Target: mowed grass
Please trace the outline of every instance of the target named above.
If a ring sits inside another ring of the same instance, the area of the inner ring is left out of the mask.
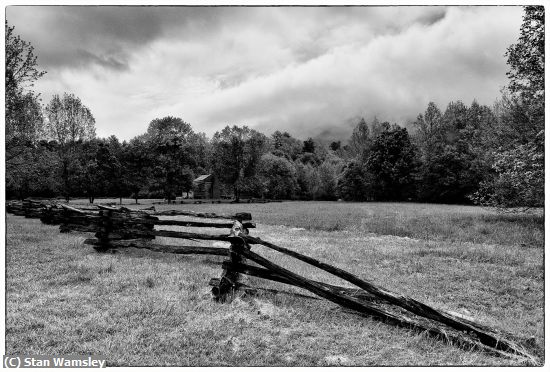
[[[8,215],[6,261],[6,353],[49,354],[92,354],[104,356],[110,366],[316,366],[467,365],[519,365],[521,361],[461,349],[424,335],[345,312],[331,302],[284,295],[237,296],[229,305],[212,302],[208,280],[220,276],[223,257],[199,256],[179,256],[132,249],[122,250],[114,254],[102,254],[83,244],[84,234],[59,234],[57,226],[45,226],[38,221]],[[333,264],[391,290],[408,295],[437,307],[465,314],[480,322],[523,337],[534,337],[534,349],[543,363],[544,328],[543,323],[544,227],[540,216],[499,216],[479,208],[414,204],[371,203],[286,202],[268,204],[222,205],[156,205],[157,209],[187,209],[216,212],[250,211],[258,225],[251,234]],[[346,284],[325,273],[265,248],[254,247],[255,251],[304,276],[340,285]],[[252,286],[293,290],[287,286],[273,284],[257,279],[247,279]],[[481,228],[491,231],[481,239],[475,231]],[[161,239],[166,243],[175,244],[175,239]],[[391,231],[391,221],[401,226]]]

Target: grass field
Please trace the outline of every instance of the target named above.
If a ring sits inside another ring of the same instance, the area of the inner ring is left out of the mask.
[[[421,334],[341,311],[335,304],[322,300],[306,299],[282,294],[238,297],[231,304],[218,304],[211,300],[208,279],[220,276],[222,257],[198,256],[178,256],[133,249],[122,250],[115,254],[101,254],[82,244],[85,234],[60,234],[57,227],[43,225],[38,221],[7,215],[6,279],[6,353],[47,354],[93,354],[105,357],[109,366],[293,366],[498,365],[518,365],[520,361],[464,350]],[[174,205],[156,205],[157,209],[190,209],[198,211],[227,212],[250,211],[259,227],[250,234],[328,262],[396,292],[403,293],[434,306],[468,315],[480,322],[525,337],[534,337],[534,347],[543,363],[544,329],[543,315],[544,303],[544,219],[542,215],[499,215],[477,207],[415,204],[374,203],[285,202],[268,204]],[[339,280],[295,260],[256,246],[255,251],[307,277],[342,285]],[[290,290],[286,286],[250,279],[252,285]]]

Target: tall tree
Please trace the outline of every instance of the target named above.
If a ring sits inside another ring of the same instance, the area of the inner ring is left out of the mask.
[[[18,96],[14,99],[10,99],[11,103],[6,102],[7,106],[9,104],[10,108],[6,110],[6,129],[5,134],[6,156],[6,171],[10,172],[17,168],[26,164],[22,157],[24,153],[30,151],[42,136],[44,123],[42,107],[36,95],[30,92]]]
[[[337,200],[337,191],[338,177],[341,173],[346,163],[340,158],[332,154],[325,158],[325,160],[315,169],[316,177],[315,181],[313,184],[313,198],[319,200]]]
[[[264,189],[264,196],[273,199],[292,199],[296,193],[297,187],[297,176],[295,167],[288,159],[268,153],[262,156],[258,165],[258,173]]]
[[[180,118],[169,116],[161,118],[157,118],[151,121],[148,127],[146,135],[150,141],[160,143],[170,141],[174,141],[175,139],[184,140],[188,137],[194,134],[191,125]]]
[[[193,180],[195,179],[194,172],[189,167],[185,167],[182,171],[181,178],[180,177],[181,181],[182,192],[185,192],[187,199],[189,196],[189,192],[193,190]]]
[[[434,103],[430,103],[424,115],[419,115],[414,124],[417,129],[414,138],[420,152],[420,165],[417,180],[418,198],[423,201],[449,203],[469,203],[468,194],[475,191],[484,174],[487,170],[486,145],[482,140],[489,141],[488,133],[494,129],[495,118],[490,109],[475,102],[469,108],[460,101],[449,103],[443,115]]]
[[[126,186],[132,198],[134,198],[137,205],[139,199],[142,195],[150,182],[151,170],[151,165],[155,162],[152,158],[150,149],[147,142],[138,137],[131,140],[124,148],[123,155],[123,163],[126,169],[126,179],[125,177]]]
[[[370,188],[366,173],[362,163],[352,161],[346,165],[343,171],[338,178],[337,188],[338,196],[344,200],[349,201],[365,201],[371,198],[372,191]]]
[[[300,161],[293,162],[297,172],[297,198],[303,200],[310,200],[314,198],[314,190],[319,181],[318,180],[318,175],[313,165],[309,163],[303,163]]]
[[[31,134],[35,131],[27,130],[23,127],[26,123],[17,120],[18,112],[21,109],[19,100],[25,95],[25,91],[35,98],[38,98],[30,89],[39,78],[43,76],[46,72],[39,69],[37,63],[37,57],[34,53],[34,48],[30,43],[23,40],[19,36],[14,34],[14,26],[10,27],[6,19],[5,24],[5,86],[6,108],[6,119],[7,129],[6,134],[9,134],[9,129],[15,129],[21,134]]]
[[[147,143],[150,151],[154,157],[151,170],[151,181],[148,189],[156,196],[161,196],[172,201],[178,195],[189,190],[189,178],[193,176],[191,170],[195,169],[205,162],[205,143],[203,135],[194,132],[190,124],[177,117],[168,116],[163,118],[158,118],[151,121],[144,139]]]
[[[442,113],[435,103],[430,102],[423,115],[419,114],[413,125],[415,129],[415,133],[413,137],[420,151],[423,161],[427,161],[433,153],[435,144],[439,141],[439,133],[441,133],[442,123]]]
[[[493,207],[500,211],[525,211],[531,208],[544,207],[544,132],[541,132],[531,144],[518,145],[516,148],[497,153],[493,165],[494,175],[486,181],[482,182],[479,190],[472,195],[472,200],[478,204]]]
[[[510,80],[509,89],[513,92],[518,93],[524,98],[529,100],[542,97],[544,93],[545,34],[544,31],[544,23],[545,17],[544,6],[540,5],[524,7],[524,12],[523,22],[521,26],[519,39],[517,43],[510,46],[506,51],[507,60],[510,70],[507,74]]]
[[[351,137],[349,141],[349,146],[354,157],[361,157],[365,151],[372,145],[372,139],[369,127],[364,118],[361,119],[354,129],[352,133]]]
[[[423,115],[419,114],[416,120],[413,124],[415,131],[413,139],[419,151],[419,157],[420,163],[418,171],[419,180],[418,185],[419,198],[422,200],[430,200],[433,195],[438,195],[438,190],[434,190],[434,185],[438,180],[438,175],[434,165],[434,160],[436,157],[437,146],[442,140],[442,114],[440,110],[434,102],[430,102]]]
[[[304,153],[314,153],[316,148],[316,145],[314,140],[311,137],[309,138],[303,142],[303,146],[302,151]]]
[[[39,100],[39,96],[32,91],[33,84],[46,73],[38,68],[37,57],[34,53],[34,48],[30,43],[23,40],[14,32],[14,27],[10,27],[6,19],[5,26],[5,145],[6,152],[5,157],[7,177],[13,172],[25,173],[24,169],[19,168],[28,166],[26,160],[32,155],[28,153],[41,137],[43,125],[42,109]]]
[[[46,107],[46,113],[48,121],[46,127],[46,132],[49,138],[55,141],[59,144],[59,153],[61,168],[61,177],[63,181],[63,192],[67,201],[68,201],[73,190],[74,185],[74,179],[78,176],[79,166],[76,147],[78,142],[86,141],[95,138],[95,120],[89,108],[82,104],[81,100],[73,94],[64,93],[62,97],[55,95]]]
[[[6,41],[5,50],[6,66],[5,64],[6,79],[5,83],[6,87],[6,96],[13,99],[14,92],[21,91],[26,88],[32,87],[35,81],[45,74],[45,71],[40,71],[37,64],[37,56],[34,55],[34,47],[28,42],[21,39],[19,35],[15,35],[13,26],[9,26],[7,20],[5,22],[5,35]],[[10,105],[8,98],[6,104]]]
[[[341,141],[334,141],[330,143],[330,149],[335,152],[341,149]]]
[[[220,132],[216,132],[213,137],[212,142],[212,167],[220,179],[225,183],[233,187],[234,195],[237,201],[240,200],[242,191],[252,191],[257,192],[260,185],[259,181],[256,176],[257,166],[261,156],[266,150],[268,140],[266,136],[246,126],[241,127],[235,126],[231,127],[227,126]]]
[[[373,195],[378,200],[404,200],[415,195],[414,173],[416,172],[417,163],[415,146],[411,143],[407,129],[396,127],[387,129],[378,136],[373,145],[364,162],[368,173],[372,175],[373,185]]]
[[[302,142],[297,139],[293,137],[287,132],[275,131],[272,135],[272,148],[271,152],[278,156],[283,156],[290,160],[295,160],[302,151]]]
[[[119,198],[119,204],[122,204],[122,198],[128,194],[128,189],[126,180],[127,170],[123,163],[123,146],[115,135],[111,135],[107,140],[107,152],[105,160],[101,163],[104,165],[105,172],[107,175],[106,180],[108,180],[107,186],[109,195],[116,196]]]
[[[512,109],[518,116],[518,111],[523,114],[521,119],[527,123],[530,134],[530,141],[534,140],[539,131],[544,129],[544,112],[545,44],[545,28],[544,23],[545,19],[544,6],[524,6],[524,15],[518,42],[509,47],[506,54],[510,69],[507,74],[510,80],[508,88],[511,94]]]
[[[518,42],[509,47],[506,54],[508,58],[510,84],[497,108],[498,116],[498,142],[500,146],[492,151],[494,160],[492,166],[492,171],[488,173],[478,192],[471,197],[475,202],[501,209],[539,207],[544,205],[544,121],[545,116],[544,109],[544,6],[526,6]]]
[[[53,197],[57,194],[59,187],[58,180],[56,173],[58,159],[56,151],[56,144],[41,140],[40,142],[29,147],[28,151],[24,151],[19,158],[22,164],[21,166],[7,168],[5,177],[6,185],[6,198],[16,197],[22,199],[31,196]]]
[[[64,93],[62,97],[55,95],[46,107],[46,114],[48,119],[47,132],[52,139],[63,145],[71,145],[80,140],[87,140],[95,138],[95,120],[89,108],[84,105],[79,98],[72,94]]]
[[[106,182],[100,169],[100,161],[98,158],[99,146],[102,146],[102,141],[98,139],[93,139],[88,141],[83,142],[79,149],[78,154],[80,165],[80,169],[78,182],[83,186],[83,192],[88,199],[90,203],[94,203],[95,198],[99,195],[103,193],[106,195],[105,190],[106,189],[105,184]]]

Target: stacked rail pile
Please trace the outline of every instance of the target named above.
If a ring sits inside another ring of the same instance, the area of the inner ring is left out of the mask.
[[[6,203],[6,211],[15,215],[20,216],[24,216],[28,218],[40,218],[42,209],[51,203],[47,202],[37,201],[26,199],[22,201],[10,201]]]
[[[168,253],[183,254],[200,254],[227,255],[228,249],[208,246],[186,245],[182,244],[172,245],[155,243],[155,237],[181,238],[188,241],[207,240],[229,241],[228,234],[212,235],[165,229],[163,227],[175,226],[186,227],[232,229],[235,221],[251,220],[250,213],[238,213],[234,215],[219,215],[211,213],[199,213],[191,211],[170,211],[158,212],[147,210],[132,210],[123,207],[97,206],[98,210],[94,211],[84,211],[61,204],[62,211],[57,213],[54,218],[55,222],[60,224],[60,232],[77,231],[95,233],[95,238],[86,239],[84,243],[92,245],[97,251],[105,251],[120,248],[133,247]],[[158,216],[184,216],[202,219],[222,219],[231,220],[222,222],[162,219]],[[251,222],[242,222],[243,229],[254,228],[255,224]]]
[[[6,212],[19,216],[23,216],[27,218],[39,218],[43,223],[50,224],[60,224],[56,222],[56,218],[63,210],[62,205],[55,201],[46,200],[40,201],[28,199],[21,201],[8,201],[6,204]],[[100,209],[95,206],[83,206],[79,208],[82,211],[96,211]]]

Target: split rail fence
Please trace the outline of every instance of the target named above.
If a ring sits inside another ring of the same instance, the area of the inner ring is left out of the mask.
[[[469,349],[473,348],[495,354],[523,359],[529,364],[538,364],[538,359],[532,352],[528,341],[445,311],[439,310],[405,295],[395,293],[356,276],[351,273],[319,260],[249,235],[249,230],[256,227],[250,213],[238,213],[231,215],[172,210],[159,212],[152,208],[140,210],[109,206],[78,207],[26,200],[21,203],[13,202],[7,204],[7,212],[31,218],[40,218],[44,224],[60,225],[60,232],[74,231],[95,233],[95,238],[87,238],[84,242],[100,252],[130,247],[176,254],[203,254],[225,256],[221,276],[210,280],[213,298],[221,302],[230,301],[239,290],[255,294],[259,289],[245,284],[242,275],[250,276],[281,283],[307,290],[320,298],[326,299],[360,315],[372,317],[397,326],[417,330]],[[252,250],[253,245],[261,245],[325,271],[357,287],[343,287],[312,280],[289,270],[265,258]],[[208,246],[158,244],[154,241],[156,237],[168,237],[197,242],[210,241],[230,242],[230,248],[219,248]],[[165,226],[230,229],[223,234],[211,234],[161,229]],[[183,220],[169,217],[193,217],[195,220]],[[208,219],[199,222],[195,219]]]

